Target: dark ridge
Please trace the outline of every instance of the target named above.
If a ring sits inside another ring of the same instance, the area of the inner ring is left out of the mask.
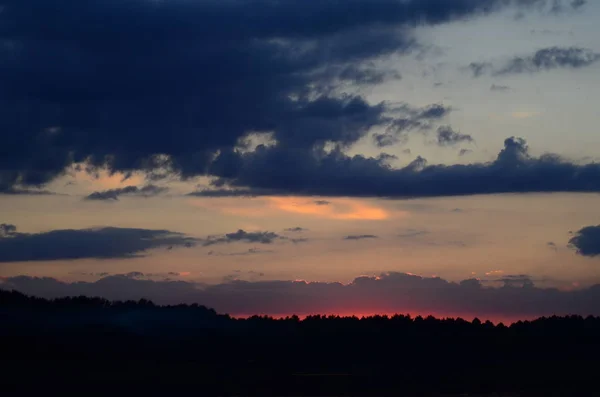
[[[138,393],[164,390],[173,393],[194,390],[201,394],[238,395],[444,395],[449,394],[498,395],[574,395],[600,389],[595,379],[600,348],[600,318],[575,316],[542,318],[532,321],[517,322],[509,326],[476,320],[423,318],[400,315],[367,317],[311,316],[301,320],[296,316],[279,319],[262,316],[236,319],[199,305],[158,306],[147,300],[112,302],[101,298],[73,297],[48,300],[0,290],[0,336],[4,342],[0,359],[3,370],[3,387],[9,390],[13,387],[43,390],[55,386],[78,388],[93,384],[96,390],[128,386]]]

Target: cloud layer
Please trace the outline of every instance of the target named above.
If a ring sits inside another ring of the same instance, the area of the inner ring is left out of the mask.
[[[392,168],[385,158],[369,158],[358,155],[350,157],[338,150],[330,152],[310,152],[273,148],[260,148],[254,152],[234,155],[239,165],[236,170],[230,170],[215,182],[215,187],[226,186],[245,188],[244,194],[265,194],[341,196],[418,197],[505,193],[542,192],[600,192],[600,164],[579,165],[566,160],[555,154],[545,154],[539,157],[531,157],[526,140],[513,137],[504,140],[504,147],[493,162],[462,165],[428,165],[426,160],[420,157],[404,168]],[[193,193],[200,196],[240,195],[236,191],[216,189],[216,191]]]
[[[93,258],[105,259],[112,258],[129,258],[142,256],[148,250],[161,247],[190,246],[195,244],[197,240],[179,233],[163,230],[156,230],[108,227],[76,230],[55,230],[38,233],[20,233],[14,225],[1,224],[0,229],[0,262],[48,261]]]
[[[49,278],[12,277],[3,279],[2,288],[13,288],[25,293],[46,297],[56,297],[70,295],[102,296],[111,299],[137,299],[144,297],[163,304],[198,303],[214,308],[220,312],[241,315],[265,313],[282,315],[286,314],[337,313],[341,314],[400,313],[475,316],[482,318],[510,319],[557,314],[600,315],[600,285],[581,290],[565,291],[537,287],[527,276],[504,276],[500,287],[489,287],[474,279],[456,283],[437,278],[427,278],[401,273],[386,273],[376,277],[360,276],[349,284],[294,281],[247,281],[235,280],[210,286],[180,281],[155,281],[126,276],[109,276],[92,283],[82,282],[68,284]]]
[[[0,113],[0,143],[5,154],[0,157],[0,192],[15,191],[16,187],[41,186],[66,172],[74,163],[86,163],[87,168],[105,167],[112,171],[144,170],[154,179],[169,173],[185,178],[200,175],[236,177],[240,164],[234,149],[253,132],[272,132],[279,155],[308,156],[331,141],[343,148],[366,136],[374,127],[399,129],[394,105],[387,103],[369,104],[361,95],[341,94],[339,87],[376,84],[399,77],[398,72],[378,69],[373,62],[392,54],[406,54],[418,46],[411,33],[414,26],[440,24],[487,14],[508,7],[558,9],[559,4],[577,8],[579,3],[551,0],[359,0],[308,2],[301,0],[272,1],[268,0],[217,1],[84,0],[51,5],[45,0],[5,0],[0,15],[3,42],[0,48]],[[369,171],[360,165],[358,174]]]

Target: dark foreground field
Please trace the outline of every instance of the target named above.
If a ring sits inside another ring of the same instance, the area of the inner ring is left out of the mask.
[[[16,292],[0,291],[0,315],[2,390],[12,393],[36,390],[40,393],[55,395],[71,390],[87,396],[96,392],[120,395],[127,390],[136,394],[197,395],[401,395],[482,394],[551,396],[556,395],[600,395],[600,381],[596,381],[600,368],[600,318],[588,317],[546,318],[507,326],[451,319],[414,318],[404,316],[359,318],[311,317],[301,320],[295,317],[282,320],[266,318],[234,319],[200,306],[158,307],[147,301],[131,302],[111,302],[95,298],[68,298],[52,301],[24,296]]]

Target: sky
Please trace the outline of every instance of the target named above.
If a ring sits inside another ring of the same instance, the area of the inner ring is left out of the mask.
[[[400,312],[512,319],[555,314],[600,314],[600,226],[600,145],[596,106],[600,101],[599,2],[578,0],[328,0],[319,2],[251,0],[82,0],[77,2],[4,0],[0,8],[0,286],[49,297],[77,294],[100,295],[113,299],[150,298],[160,303],[198,302],[235,315],[335,313],[356,314]]]

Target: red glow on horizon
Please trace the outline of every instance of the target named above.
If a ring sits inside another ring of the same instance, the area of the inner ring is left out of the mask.
[[[386,316],[390,318],[396,315],[407,316],[414,319],[420,316],[424,319],[431,316],[437,319],[455,319],[459,318],[471,322],[476,318],[483,322],[489,321],[496,325],[502,323],[507,326],[520,321],[530,321],[542,317],[533,315],[525,316],[488,315],[461,313],[448,313],[418,312],[396,312],[374,311],[357,312],[347,311],[341,311],[339,312],[322,312],[300,313],[289,313],[285,314],[277,313],[260,313],[246,314],[240,313],[234,314],[230,314],[231,317],[241,319],[247,319],[254,316],[269,317],[279,320],[291,317],[295,315],[300,319],[303,320],[310,316],[314,316],[319,315],[325,317],[333,316],[346,317],[352,317],[363,318],[377,316]]]

